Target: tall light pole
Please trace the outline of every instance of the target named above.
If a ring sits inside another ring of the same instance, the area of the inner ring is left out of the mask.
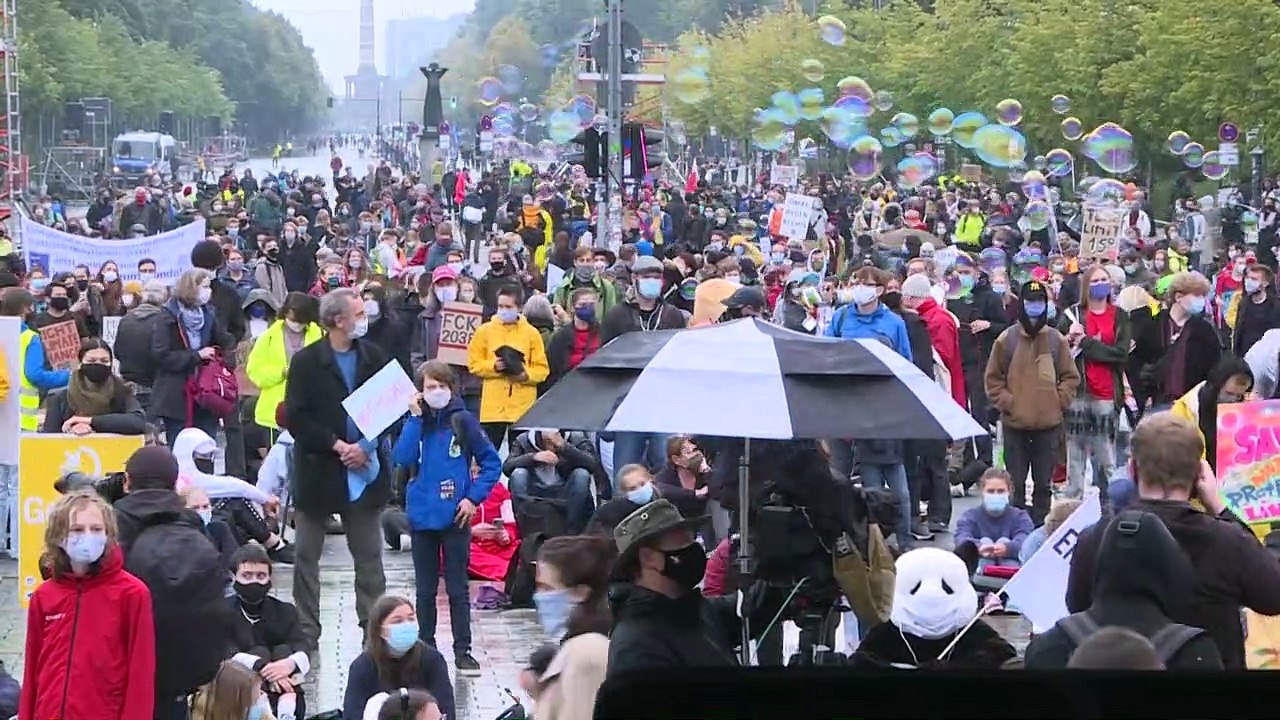
[[[620,233],[622,178],[622,14],[622,0],[605,0],[607,12],[607,92],[608,136],[606,152],[605,211],[598,215],[598,241],[607,245],[614,235]]]
[[[440,83],[442,77],[448,70],[434,62],[419,69],[428,81],[423,108],[423,127],[419,140],[420,162],[420,176],[423,182],[430,185],[431,172],[439,150],[440,126],[443,121],[443,114]]]

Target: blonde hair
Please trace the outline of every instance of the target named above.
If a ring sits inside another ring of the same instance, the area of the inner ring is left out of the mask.
[[[177,491],[178,494],[184,501],[188,501],[191,497],[198,494],[206,499],[209,499],[208,493],[202,488],[194,483],[185,485]]]
[[[89,506],[96,506],[102,514],[106,533],[108,550],[118,543],[118,531],[112,508],[103,498],[91,489],[82,489],[70,493],[62,497],[49,511],[44,536],[44,558],[52,564],[55,574],[70,574],[71,566],[69,557],[62,546],[69,534],[72,514]]]
[[[255,692],[262,681],[257,674],[234,661],[228,660],[223,662],[213,680],[198,690],[192,706],[192,720],[243,720],[249,709],[255,702]]]
[[[183,272],[175,283],[171,294],[183,304],[192,307],[199,305],[198,296],[198,290],[206,280],[212,281],[214,275],[210,271],[200,268],[194,268]]]
[[[1117,298],[1116,307],[1126,312],[1131,313],[1141,308],[1146,308],[1150,306],[1154,299],[1150,295],[1142,286],[1132,285],[1121,290]]]
[[[1211,286],[1207,278],[1197,272],[1185,271],[1175,274],[1170,281],[1166,295],[1172,300],[1179,295],[1195,295],[1208,296]]]
[[[1046,538],[1052,535],[1057,529],[1083,502],[1078,499],[1070,499],[1064,498],[1053,502],[1045,519],[1045,534]]]

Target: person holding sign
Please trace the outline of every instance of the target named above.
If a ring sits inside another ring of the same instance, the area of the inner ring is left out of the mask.
[[[35,308],[35,300],[28,291],[17,288],[10,288],[4,293],[0,302],[0,315],[20,318],[19,354],[22,365],[20,388],[20,429],[25,432],[37,432],[39,427],[38,418],[41,393],[66,387],[70,380],[70,371],[66,369],[56,370],[49,369],[41,336],[29,323]]]

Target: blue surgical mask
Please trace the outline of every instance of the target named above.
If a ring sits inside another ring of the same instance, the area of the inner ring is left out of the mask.
[[[1035,302],[1026,302],[1023,304],[1023,308],[1029,318],[1038,318],[1044,316],[1046,312],[1047,302],[1037,301]]]
[[[1007,493],[984,493],[982,500],[983,506],[986,511],[992,514],[1000,514],[1008,507],[1009,501],[1009,497]]]
[[[205,510],[201,511],[197,511],[202,520],[204,525],[208,526],[212,522],[213,515],[211,510]]]
[[[507,324],[511,324],[517,322],[519,315],[519,311],[515,309],[498,309],[496,313],[502,323]]]
[[[406,621],[389,626],[386,641],[390,653],[396,657],[401,657],[409,651],[419,639],[419,628],[416,621]]]
[[[596,309],[594,305],[588,305],[575,308],[575,316],[580,320],[587,323],[593,323],[596,318]]]
[[[1245,280],[1244,285],[1245,292],[1251,295],[1257,293],[1262,287],[1262,283],[1251,278]]]
[[[1008,290],[1008,285],[1001,283],[996,283],[991,285],[992,292],[998,295],[1005,295]]]
[[[1206,304],[1206,299],[1201,296],[1189,296],[1184,302],[1184,307],[1191,315],[1198,315],[1204,312]]]
[[[959,276],[959,281],[960,287],[964,290],[972,290],[975,283],[975,279],[974,275],[964,274]]]
[[[1089,287],[1089,298],[1093,300],[1104,300],[1110,297],[1112,288],[1110,282],[1093,283]]]
[[[659,278],[640,278],[637,282],[637,290],[641,297],[648,299],[655,299],[660,296],[662,287],[662,280]]]
[[[626,493],[627,499],[638,505],[645,505],[652,501],[654,497],[654,488],[652,483],[645,483],[644,485]]]
[[[68,535],[61,545],[73,563],[88,565],[99,560],[104,553],[107,541],[106,533],[79,533]]]
[[[262,706],[255,704],[248,709],[245,716],[246,720],[261,720],[264,716],[264,710]]]
[[[537,591],[533,597],[537,610],[538,617],[547,635],[557,639],[564,634],[570,614],[577,604],[566,589]]]

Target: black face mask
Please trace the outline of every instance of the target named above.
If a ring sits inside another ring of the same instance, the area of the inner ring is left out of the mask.
[[[890,291],[882,294],[880,299],[883,304],[893,311],[897,311],[901,308],[902,296],[900,292],[896,291]]]
[[[495,274],[499,274],[505,270],[506,265],[505,260],[501,262],[490,262],[490,268]]]
[[[664,566],[661,573],[675,582],[680,587],[685,590],[691,591],[702,581],[706,567],[706,554],[702,546],[695,542],[683,548],[665,554]]]
[[[103,384],[111,375],[111,367],[107,365],[92,363],[80,365],[79,370],[86,380],[94,384]]]
[[[274,247],[268,249],[265,254],[269,259],[274,260],[278,258],[279,254],[279,249]]]
[[[252,606],[257,606],[262,604],[270,592],[271,586],[270,581],[263,583],[244,583],[236,580],[233,586],[235,592],[244,604]]]
[[[197,470],[206,474],[214,474],[215,472],[213,458],[194,458],[194,464]]]
[[[65,311],[69,309],[70,305],[70,300],[66,297],[54,297],[49,299],[49,306],[53,309],[59,311]]]
[[[76,283],[77,288],[81,291],[87,290],[90,281],[86,280],[77,280]]]

